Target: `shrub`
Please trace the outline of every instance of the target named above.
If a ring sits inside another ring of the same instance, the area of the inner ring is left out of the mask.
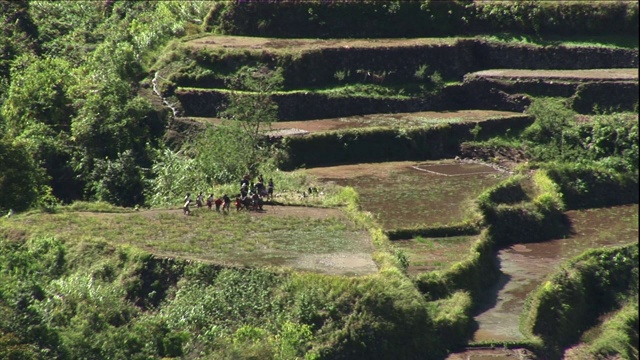
[[[521,321],[523,332],[528,335],[538,337],[544,342],[544,346],[552,357],[557,356],[560,351],[577,340],[582,332],[594,324],[600,315],[609,311],[617,306],[619,300],[637,294],[638,280],[637,272],[638,266],[638,244],[633,244],[615,248],[590,250],[575,258],[553,274],[527,298]]]

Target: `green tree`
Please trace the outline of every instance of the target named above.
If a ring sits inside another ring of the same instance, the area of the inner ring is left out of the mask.
[[[6,210],[11,209],[18,211],[26,210],[37,201],[38,191],[44,184],[44,175],[42,171],[35,163],[31,155],[24,144],[10,142],[9,140],[0,138],[0,209],[3,215]]]
[[[8,96],[1,109],[8,135],[15,137],[19,136],[25,129],[34,124],[41,123],[46,125],[56,132],[69,132],[73,110],[72,103],[67,90],[76,82],[69,63],[63,59],[47,57],[41,59],[31,55],[23,55],[14,61],[11,71],[11,85],[9,89]]]
[[[203,131],[184,143],[179,151],[166,150],[158,154],[152,169],[153,177],[148,196],[152,204],[165,204],[172,203],[183,194],[188,191],[211,188],[214,184],[227,184],[235,182],[245,174],[257,175],[259,166],[269,161],[272,154],[270,145],[265,141],[264,133],[277,118],[277,107],[270,94],[281,87],[282,75],[280,71],[272,71],[265,69],[245,68],[238,76],[230,80],[229,86],[233,88],[227,107],[221,112],[222,124],[208,127]]]
[[[186,153],[194,155],[197,170],[205,176],[207,183],[230,183],[238,180],[245,174],[255,172],[261,159],[267,156],[266,149],[255,145],[252,138],[246,131],[240,122],[227,121],[216,127],[210,127],[199,135],[193,142],[185,146]]]
[[[264,132],[271,129],[271,123],[278,120],[278,108],[272,97],[273,92],[282,89],[283,81],[282,69],[272,70],[265,67],[259,68],[246,67],[228,81],[228,88],[235,89],[230,92],[228,105],[220,114],[221,118],[235,122],[241,126],[242,133],[238,134],[242,140],[238,142],[242,145],[241,158],[237,160],[245,167],[250,175],[256,175],[257,169],[261,162],[265,161],[271,154],[268,144],[264,140]],[[229,131],[234,131],[233,126]]]
[[[121,206],[133,206],[144,202],[144,174],[143,170],[137,163],[132,150],[128,150],[118,154],[117,158],[113,160],[107,159],[97,159],[92,174],[92,181],[90,182],[91,192],[95,194],[98,200],[104,201]]]
[[[143,201],[142,180],[142,169],[151,166],[149,148],[157,146],[164,127],[164,121],[155,114],[148,101],[136,95],[133,87],[120,76],[119,70],[111,66],[100,69],[83,69],[81,80],[73,90],[76,99],[77,115],[73,120],[71,129],[75,151],[73,163],[76,173],[90,181],[85,188],[87,197],[95,196],[119,205],[132,205]],[[121,178],[126,175],[131,175],[130,179]]]
[[[52,181],[51,185],[56,196],[63,199],[69,199],[77,196],[74,173],[69,164],[71,157],[70,135],[71,121],[75,110],[68,90],[76,83],[76,78],[69,63],[63,59],[47,57],[39,58],[32,55],[23,55],[14,60],[11,72],[11,83],[7,96],[0,109],[2,116],[5,136],[24,144],[37,165],[44,168]]]
[[[0,78],[8,78],[10,70],[11,62],[17,57],[21,55],[30,53],[34,54],[39,51],[38,40],[39,35],[38,30],[30,15],[30,9],[29,2],[24,0],[14,1],[0,0]]]

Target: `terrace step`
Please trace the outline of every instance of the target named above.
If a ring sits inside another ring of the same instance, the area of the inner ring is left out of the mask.
[[[521,81],[542,81],[551,83],[560,81],[570,83],[577,83],[601,81],[627,81],[638,82],[638,68],[610,68],[608,69],[592,69],[562,70],[551,70],[539,69],[535,70],[519,69],[492,69],[475,72],[467,75],[467,78],[479,78],[500,80]]]
[[[271,124],[272,131],[266,133],[276,142],[283,137],[288,138],[282,151],[287,154],[287,160],[281,164],[283,169],[290,169],[302,166],[308,167],[325,166],[335,164],[351,164],[361,162],[374,162],[435,159],[452,158],[459,154],[461,142],[507,133],[515,133],[528,126],[533,122],[533,118],[523,113],[476,109],[470,110],[384,114],[375,114],[307,121],[277,122]],[[197,131],[207,124],[219,124],[222,120],[215,118],[201,118],[187,117],[175,119],[173,127],[175,141],[180,141],[180,134]]]
[[[270,126],[273,131],[269,135],[279,137],[304,135],[312,133],[343,130],[370,128],[404,128],[439,125],[444,124],[493,122],[508,121],[520,121],[527,122],[532,120],[529,116],[519,112],[473,109],[468,110],[436,111],[425,111],[401,113],[380,113],[301,121],[280,121],[271,123]],[[187,126],[200,128],[204,124],[216,125],[222,123],[221,118],[209,117],[181,117],[176,119]]]
[[[600,109],[610,109],[618,111],[632,111],[636,105],[639,96],[637,68],[614,68],[610,69],[554,70],[491,69],[472,73],[465,75],[464,85],[479,96],[475,99],[480,103],[487,103],[498,94],[503,94],[502,98],[512,97],[516,94],[525,94],[533,96],[556,97],[568,98],[573,109],[580,113],[590,113],[595,105]]]
[[[279,108],[278,117],[284,121],[310,120],[379,113],[396,113],[472,109],[489,109],[507,111],[523,111],[530,102],[527,96],[552,96],[569,98],[573,109],[581,113],[591,113],[594,103],[601,109],[612,109],[620,111],[628,111],[633,110],[639,96],[637,69],[625,68],[610,69],[556,70],[491,69],[467,74],[462,84],[447,86],[436,94],[421,96],[398,96],[376,97],[333,95],[325,92],[311,91],[299,91],[279,92],[272,95]],[[175,94],[180,102],[183,115],[195,117],[215,117],[230,93],[224,89],[177,88]]]
[[[637,83],[638,49],[628,49],[586,46],[539,45],[490,41],[478,38],[351,39],[285,39],[214,35],[187,41],[176,50],[184,59],[159,66],[156,73],[163,96],[175,95],[180,104],[177,109],[180,116],[203,117],[216,117],[228,97],[226,81],[247,66],[283,69],[284,91],[272,93],[273,98],[279,107],[278,119],[286,121],[322,119],[365,114],[472,109],[487,109],[522,112],[530,102],[523,94],[535,96],[558,96],[572,98],[574,109],[584,113],[592,111],[592,100],[602,109],[631,110],[637,100],[638,88]],[[430,77],[437,73],[446,81],[464,81],[457,84],[446,86],[439,92],[427,88],[438,84]],[[388,95],[366,95],[375,87],[375,91]],[[348,86],[356,86],[358,90],[344,90]],[[514,69],[488,70],[509,67]],[[355,91],[363,94],[352,95]]]
[[[303,89],[315,87],[330,87],[348,83],[403,83],[416,81],[416,71],[423,67],[430,74],[437,70],[445,79],[460,80],[465,74],[491,68],[548,69],[587,69],[633,67],[638,67],[638,49],[628,49],[584,46],[539,45],[501,42],[468,37],[454,38],[370,39],[288,39],[214,35],[187,41],[182,45],[194,64],[177,72],[183,74],[175,78],[176,85],[183,86],[209,88],[224,87],[224,75],[234,72],[246,65],[264,64],[271,68],[282,67],[285,89]]]

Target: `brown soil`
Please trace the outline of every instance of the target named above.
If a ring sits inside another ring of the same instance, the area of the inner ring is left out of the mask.
[[[383,179],[391,175],[393,172],[405,169],[410,166],[416,164],[413,162],[400,161],[402,162],[388,162],[371,164],[367,163],[352,164],[328,167],[323,167],[307,169],[309,173],[320,178],[343,179],[349,179],[364,175]]]
[[[529,160],[524,151],[519,149],[506,147],[478,146],[471,144],[462,144],[460,148],[460,156],[463,158],[492,164],[497,167],[503,169],[513,169],[517,164],[525,162]]]
[[[300,121],[279,122],[271,124],[273,129],[295,128],[311,132],[337,130],[355,128],[362,128],[374,126],[391,127],[403,127],[420,125],[421,121],[427,123],[430,119],[435,121],[450,122],[460,121],[469,122],[476,122],[503,117],[521,116],[522,114],[513,112],[486,110],[460,110],[456,111],[434,112],[435,111],[408,113],[386,114],[374,114],[331,119]]]
[[[306,51],[329,48],[362,48],[385,47],[401,47],[431,45],[444,44],[452,44],[459,39],[434,38],[394,39],[288,39],[233,36],[221,36],[215,35],[196,39],[187,42],[188,45],[197,48],[208,48],[213,49],[220,48],[243,49],[261,50],[272,51],[282,49],[302,51]]]
[[[571,70],[531,70],[509,69],[497,69],[481,71],[470,74],[469,76],[496,79],[521,80],[546,79],[560,81],[596,81],[600,80],[615,81],[638,81],[638,68],[619,68],[617,69],[593,69]]]
[[[275,131],[271,135],[303,135],[308,133],[346,129],[364,128],[373,126],[388,127],[395,127],[393,128],[416,126],[433,123],[462,122],[479,122],[491,119],[502,118],[508,118],[516,116],[522,116],[522,113],[504,111],[486,110],[458,110],[454,111],[429,111],[409,113],[381,114],[374,114],[315,120],[273,122],[270,127]],[[183,118],[203,123],[218,124],[223,120],[215,118]]]
[[[516,349],[494,348],[492,349],[470,349],[462,352],[450,354],[445,360],[525,360],[536,359],[533,353],[525,349]]]

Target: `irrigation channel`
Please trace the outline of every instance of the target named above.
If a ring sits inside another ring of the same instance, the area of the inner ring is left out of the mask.
[[[474,318],[478,325],[471,342],[499,342],[523,340],[524,336],[519,329],[519,318],[523,310],[525,299],[552,272],[562,263],[591,248],[615,246],[638,241],[638,204],[609,207],[566,211],[572,227],[569,237],[537,243],[515,244],[497,251],[497,259],[501,272],[499,281],[487,291]],[[509,176],[504,171],[477,164],[444,162],[412,164],[404,163],[364,164],[308,169],[320,179],[354,187],[359,192],[363,209],[377,215],[385,229],[416,225],[418,220],[415,216],[407,223],[407,214],[400,211],[397,202],[402,202],[400,193],[413,193],[430,192],[442,195],[424,195],[421,201],[411,203],[413,213],[418,214],[422,222],[446,224],[461,221],[465,212],[453,208],[463,208],[482,191]],[[410,261],[419,264],[408,269],[410,274],[448,266],[456,260],[447,253],[456,253],[473,241],[472,237],[457,239],[414,239],[396,242],[408,255]],[[498,349],[470,349],[464,352],[449,355],[449,360],[463,359],[472,360],[488,359],[492,360],[530,358],[523,349],[516,350]]]
[[[573,234],[566,239],[556,239],[538,243],[516,244],[498,251],[498,258],[501,270],[500,279],[494,287],[488,290],[483,309],[474,317],[480,327],[474,334],[473,341],[496,340],[520,340],[524,338],[518,327],[518,321],[527,295],[542,283],[543,279],[561,263],[591,248],[615,246],[638,241],[638,205],[625,205],[612,207],[569,211],[565,214],[571,219]]]

